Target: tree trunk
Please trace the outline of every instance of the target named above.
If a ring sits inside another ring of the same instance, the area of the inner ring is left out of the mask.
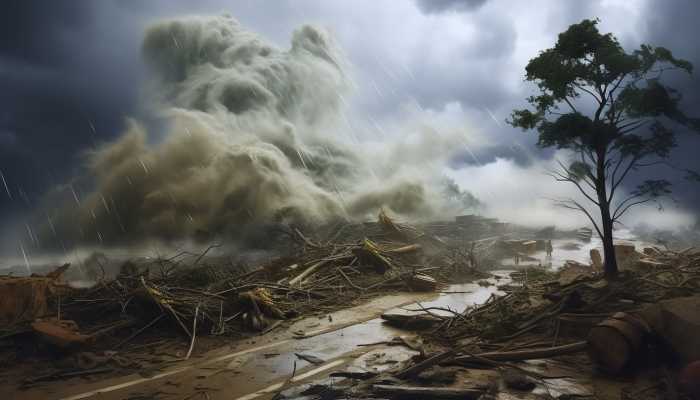
[[[614,246],[613,229],[613,223],[610,214],[609,205],[607,202],[600,205],[603,235],[602,239],[604,254],[604,272],[606,277],[614,277],[618,274],[618,269]]]
[[[618,268],[614,249],[613,228],[613,223],[610,211],[610,203],[607,197],[606,183],[607,179],[605,165],[605,156],[606,148],[598,149],[597,178],[596,187],[597,191],[599,206],[601,214],[602,232],[602,238],[604,254],[604,273],[607,278],[612,278],[618,275]]]

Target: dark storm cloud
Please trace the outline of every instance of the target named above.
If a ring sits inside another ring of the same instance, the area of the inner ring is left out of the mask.
[[[681,106],[685,113],[694,117],[700,117],[700,50],[695,39],[700,35],[698,24],[700,17],[700,2],[692,0],[670,0],[662,2],[649,2],[648,7],[645,11],[641,29],[644,33],[641,39],[646,43],[656,46],[662,46],[671,50],[675,56],[690,61],[695,67],[692,77],[682,73],[674,72],[665,74],[663,78],[665,83],[679,90],[683,97]],[[680,167],[700,171],[700,158],[696,153],[700,146],[700,135],[680,128],[677,136],[678,146],[672,154],[672,162]],[[675,197],[685,206],[700,210],[700,183],[682,180],[683,173],[668,169],[654,171],[673,181]]]
[[[488,0],[417,0],[417,4],[423,13],[440,13],[450,11],[471,11],[480,8]]]
[[[124,116],[134,111],[138,92],[139,70],[138,44],[130,45],[128,24],[122,24],[123,32],[109,30],[112,21],[107,21],[97,8],[98,2],[77,1],[65,2],[51,2],[22,0],[5,3],[0,18],[0,79],[3,83],[3,89],[0,93],[0,168],[11,192],[8,196],[3,185],[0,195],[0,216],[32,207],[48,185],[67,178],[78,163],[81,151],[96,143],[113,137],[122,127]]]
[[[197,2],[182,0],[153,0],[58,1],[18,0],[4,6],[0,19],[0,78],[4,84],[0,96],[0,168],[14,196],[11,202],[0,181],[0,216],[12,207],[25,209],[23,197],[34,201],[51,182],[65,181],[79,165],[81,151],[120,133],[125,116],[138,114],[139,87],[143,77],[140,49],[144,26],[153,19],[188,14],[215,15],[227,11],[250,28],[284,48],[293,29],[308,21],[331,28],[357,71],[357,82],[363,87],[354,99],[361,116],[369,115],[378,120],[395,118],[402,103],[413,99],[424,108],[439,111],[451,102],[459,102],[472,123],[490,134],[496,145],[482,149],[477,156],[483,163],[502,157],[514,159],[520,166],[552,154],[534,149],[535,133],[524,134],[502,123],[512,108],[518,108],[530,93],[520,84],[526,61],[517,50],[524,42],[537,44],[528,49],[528,58],[555,43],[557,33],[584,18],[600,17],[605,31],[613,31],[630,50],[642,41],[671,48],[677,56],[689,59],[700,70],[700,53],[694,40],[698,35],[699,3],[691,0],[648,1],[648,8],[626,15],[624,10],[607,13],[601,1],[537,2],[523,9],[520,2],[490,0],[407,0],[403,2],[274,0],[270,2],[209,0]],[[687,112],[697,114],[700,109],[700,87],[697,71],[695,77],[667,76],[674,86],[683,90]],[[681,148],[674,155],[682,165],[700,170],[700,159],[693,154],[700,140],[700,136],[681,135]],[[679,181],[676,190],[683,202],[700,204],[700,189]],[[454,167],[470,163],[473,158],[469,154],[454,160]],[[548,37],[539,36],[544,28]],[[374,83],[382,94],[375,93]]]

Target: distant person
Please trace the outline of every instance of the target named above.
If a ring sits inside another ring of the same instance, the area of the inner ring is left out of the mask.
[[[546,253],[548,258],[551,258],[553,252],[553,248],[551,240],[548,240],[546,243]]]

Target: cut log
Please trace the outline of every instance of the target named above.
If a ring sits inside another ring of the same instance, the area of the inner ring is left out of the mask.
[[[607,372],[615,374],[620,372],[628,366],[638,354],[642,345],[644,336],[649,330],[648,326],[640,319],[625,313],[617,313],[611,317],[605,320],[590,330],[587,341],[589,345],[588,350],[589,357],[602,369]]]
[[[437,387],[400,386],[386,385],[372,385],[373,392],[377,394],[400,398],[405,397],[424,399],[475,399],[484,393],[484,390],[471,388],[463,389],[459,388]]]

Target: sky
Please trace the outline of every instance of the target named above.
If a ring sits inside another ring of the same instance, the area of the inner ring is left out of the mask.
[[[542,222],[538,215],[551,207],[546,198],[552,193],[565,195],[569,192],[543,174],[558,154],[535,147],[536,135],[512,128],[503,122],[514,108],[520,108],[534,89],[522,79],[527,61],[555,43],[557,33],[585,18],[600,18],[600,31],[613,32],[628,51],[644,43],[664,46],[700,67],[700,48],[694,43],[699,34],[700,3],[690,0],[601,0],[579,1],[532,0],[528,1],[486,0],[251,0],[155,1],[122,0],[51,2],[33,0],[17,0],[6,3],[0,18],[0,163],[0,217],[7,219],[35,210],[51,187],[68,181],[84,168],[86,152],[121,136],[127,127],[127,117],[149,122],[154,118],[144,92],[149,77],[141,54],[145,29],[155,21],[187,15],[231,15],[246,27],[282,49],[289,48],[293,31],[306,23],[327,28],[344,53],[354,87],[347,101],[351,120],[360,128],[359,140],[380,145],[389,140],[401,142],[403,124],[408,120],[440,129],[467,129],[464,152],[451,160],[446,175],[493,208],[503,219],[521,222]],[[689,223],[700,207],[700,187],[681,179],[678,172],[658,169],[650,173],[673,181],[676,201],[666,205],[664,215],[652,208],[637,214],[641,219],[666,221],[666,225]],[[691,76],[667,75],[668,81],[684,92],[683,108],[690,114],[700,114],[700,81],[697,74]],[[674,160],[683,167],[700,170],[700,159],[695,155],[700,136],[681,132]]]

